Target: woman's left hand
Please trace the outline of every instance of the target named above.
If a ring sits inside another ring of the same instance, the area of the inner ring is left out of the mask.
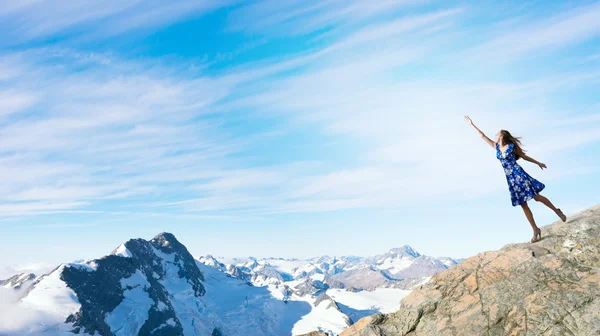
[[[543,169],[547,169],[547,166],[543,163],[538,163],[539,167],[543,170]]]

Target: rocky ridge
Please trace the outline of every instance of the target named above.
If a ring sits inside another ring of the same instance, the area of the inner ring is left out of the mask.
[[[11,289],[19,290],[27,287],[28,284],[31,283],[36,279],[36,275],[32,273],[21,273],[4,280],[0,280],[0,286],[7,288],[13,288]]]
[[[506,245],[501,250],[485,252],[465,260],[461,263],[436,275],[426,284],[419,287],[402,300],[401,307],[396,313],[373,315],[362,319],[340,334],[344,336],[372,336],[395,335],[425,336],[436,335],[595,335],[600,334],[600,204],[571,217],[566,223],[558,222],[542,228],[542,240],[533,244],[527,243]]]

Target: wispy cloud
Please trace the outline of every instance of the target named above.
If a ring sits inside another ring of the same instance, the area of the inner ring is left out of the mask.
[[[569,129],[564,125],[558,129],[540,128],[532,129],[525,126],[542,123],[545,118],[561,117],[561,112],[540,103],[556,92],[568,92],[582,86],[597,86],[597,75],[586,72],[566,72],[514,82],[492,78],[482,81],[436,79],[433,73],[428,79],[405,75],[406,69],[446,53],[443,40],[457,37],[454,25],[444,24],[445,29],[430,29],[464,11],[453,9],[411,17],[404,17],[395,22],[374,24],[353,33],[310,55],[288,60],[284,69],[281,64],[270,75],[311,64],[309,68],[290,76],[270,78],[269,83],[260,82],[260,93],[246,96],[227,106],[232,109],[253,107],[265,113],[284,114],[301,123],[308,123],[331,135],[341,134],[357,140],[368,150],[355,150],[358,159],[350,166],[327,173],[304,177],[302,187],[288,189],[279,199],[292,200],[278,206],[281,211],[317,211],[417,203],[440,198],[475,197],[505,188],[504,182],[495,176],[493,155],[471,143],[476,141],[460,121],[463,114],[473,114],[484,125],[496,125],[492,130],[507,127],[519,133],[526,133],[532,148],[545,157],[559,153],[563,147],[542,145],[553,139],[555,132],[563,133],[565,148],[599,142],[594,132],[581,136],[582,129]],[[594,18],[597,7],[582,8],[505,33],[491,41],[480,44],[475,40],[470,50],[489,50],[491,46],[510,53],[513,58],[527,50],[576,44],[598,33],[594,26],[580,24]],[[582,173],[559,163],[553,167],[557,173],[546,176],[550,178]],[[414,41],[421,32],[432,33],[428,41]],[[476,54],[481,66],[491,61]],[[475,160],[474,156],[487,157],[493,158],[488,161]],[[461,55],[462,50],[455,51],[450,54]],[[557,31],[565,29],[567,33],[560,35]],[[444,173],[438,174],[442,166]],[[441,59],[447,62],[445,55]]]
[[[229,20],[231,30],[249,30],[272,34],[289,34],[294,35],[308,33],[324,29],[331,29],[334,25],[347,24],[348,22],[361,23],[366,19],[387,13],[394,12],[402,8],[421,5],[430,2],[426,0],[384,0],[376,2],[367,2],[355,0],[347,1],[336,0],[314,1],[299,1],[295,0],[282,2],[280,1],[266,0],[251,3],[243,6],[231,13]]]
[[[36,99],[34,95],[26,92],[17,92],[8,90],[6,91],[0,91],[0,117],[5,117],[11,114],[27,108],[34,104]]]
[[[575,45],[600,33],[595,21],[599,7],[593,4],[515,27],[508,32],[484,31],[484,37],[465,41],[461,24],[468,20],[471,7],[423,8],[420,1],[386,1],[369,5],[364,2],[331,0],[322,2],[257,2],[241,6],[230,16],[230,28],[268,35],[272,31],[296,35],[340,25],[344,20],[355,19],[361,22],[313,43],[307,52],[278,54],[224,69],[193,70],[179,64],[122,59],[119,55],[87,53],[60,48],[36,49],[5,55],[0,64],[14,64],[12,73],[0,74],[1,115],[6,117],[0,121],[0,174],[11,177],[0,182],[0,216],[17,216],[74,211],[92,211],[107,204],[113,210],[144,216],[195,216],[209,218],[265,216],[273,213],[314,212],[362,208],[380,208],[477,197],[506,189],[493,155],[463,124],[461,115],[470,114],[492,136],[496,129],[508,128],[527,137],[528,148],[542,156],[570,157],[570,149],[598,143],[598,119],[592,115],[580,115],[581,123],[552,122],[571,117],[553,107],[554,95],[598,87],[598,74],[587,70],[563,69],[553,74],[531,72],[516,79],[504,77],[505,65],[494,59],[496,49],[516,62],[531,51]],[[25,7],[39,12],[47,2],[11,6],[11,12],[28,19],[19,28],[28,38],[76,28],[95,32],[97,21],[116,23],[105,34],[170,22],[195,11],[209,10],[207,3],[183,2],[169,9],[157,3],[143,1],[122,3],[109,9],[84,10],[69,4],[48,14],[70,17],[65,21],[50,19],[35,24],[35,15],[22,13]],[[590,173],[588,169],[577,171],[558,160],[550,164],[556,173],[542,177],[556,179],[573,174]],[[465,53],[481,68],[488,68],[486,78],[465,68]],[[118,21],[135,9],[136,16],[126,24]],[[420,9],[407,15],[398,10],[410,5]],[[557,132],[562,134],[560,146],[549,145]],[[258,16],[265,18],[256,28],[248,24]],[[261,124],[259,131],[242,127]]]
[[[168,3],[152,0],[99,1],[69,2],[50,0],[34,0],[22,1],[6,0],[0,9],[1,27],[17,42],[58,34],[73,34],[81,38],[84,34],[100,37],[113,35],[136,29],[154,28],[165,25],[184,18],[198,15],[232,3],[234,1],[193,1],[187,0]]]
[[[576,44],[593,38],[600,33],[600,4],[594,3],[579,6],[541,20],[526,20],[526,24],[517,24],[515,28],[498,32],[496,37],[489,41],[472,49],[467,50],[467,54],[490,59],[512,60],[520,56],[525,56],[529,53],[560,48]]]
[[[197,80],[177,80],[156,70],[139,71],[116,59],[110,64],[91,64],[86,71],[72,72],[62,71],[72,60],[67,56],[52,60],[50,66],[36,60],[36,51],[23,55],[24,67],[36,68],[34,75],[24,71],[6,85],[28,89],[27,94],[16,91],[11,92],[4,113],[15,112],[17,108],[28,113],[1,126],[0,150],[4,177],[0,197],[7,201],[0,208],[0,213],[9,214],[73,208],[85,205],[92,199],[129,198],[152,191],[152,187],[165,181],[160,178],[164,171],[169,181],[180,181],[197,176],[197,172],[211,176],[210,170],[219,171],[219,159],[232,152],[231,138],[217,133],[218,127],[205,120],[192,121],[202,106],[218,99],[227,91],[227,85],[216,83],[208,78]],[[36,100],[44,108],[38,109],[31,104]],[[181,175],[172,175],[176,169]]]

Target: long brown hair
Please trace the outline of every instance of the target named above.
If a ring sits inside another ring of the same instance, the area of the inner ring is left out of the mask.
[[[521,137],[514,137],[509,131],[505,130],[501,130],[500,132],[502,136],[502,139],[503,145],[512,144],[513,144],[515,148],[514,148],[513,152],[515,153],[516,160],[520,159],[522,155],[524,155],[525,151],[523,150],[521,141]]]

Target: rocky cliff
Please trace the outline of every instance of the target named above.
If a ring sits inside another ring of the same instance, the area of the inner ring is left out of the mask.
[[[510,244],[497,251],[486,252],[467,259],[454,267],[435,276],[426,284],[418,288],[402,300],[401,307],[396,313],[385,315],[379,314],[364,318],[343,332],[342,336],[408,335],[413,336],[456,335],[600,335],[600,204],[574,216],[565,223],[559,222],[542,228],[543,239],[537,243]]]

